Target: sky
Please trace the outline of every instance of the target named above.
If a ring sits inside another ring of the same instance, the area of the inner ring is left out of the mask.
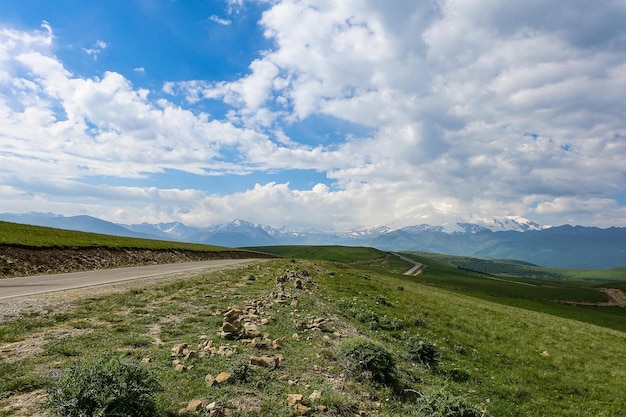
[[[178,221],[199,227],[241,219],[270,226],[335,230],[378,226],[439,225],[450,221],[519,216],[547,225],[626,226],[626,1],[534,0],[515,2],[500,0],[117,0],[2,0],[0,23],[0,212],[48,212],[66,215],[88,215],[123,224]]]

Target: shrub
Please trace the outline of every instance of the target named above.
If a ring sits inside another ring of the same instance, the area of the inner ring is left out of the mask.
[[[118,358],[111,355],[96,358],[78,361],[48,389],[48,397],[43,406],[55,416],[70,417],[83,417],[87,416],[114,417],[131,416],[135,417],[152,416],[158,415],[153,395],[162,389],[157,380],[144,368],[137,364],[122,361]]]
[[[349,339],[340,345],[339,357],[344,367],[348,373],[356,377],[373,380],[384,384],[393,382],[394,378],[394,374],[395,362],[391,353],[382,346],[363,339]]]
[[[470,404],[463,398],[453,396],[448,393],[442,391],[431,394],[422,394],[416,404],[417,411],[417,415],[433,417],[480,417],[484,415],[482,411],[476,407]]]
[[[430,368],[436,368],[441,357],[441,354],[438,348],[430,342],[420,337],[413,337],[409,339],[407,347],[407,352],[411,360],[421,363]]]

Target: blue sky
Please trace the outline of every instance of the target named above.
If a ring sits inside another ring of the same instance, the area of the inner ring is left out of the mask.
[[[626,103],[622,97],[626,87],[626,3],[617,0],[594,3],[582,0],[513,2],[476,0],[395,1],[393,5],[375,0],[315,1],[311,0],[135,1],[4,1],[0,18],[0,212],[46,211],[67,215],[86,214],[121,223],[180,221],[199,226],[226,222],[238,218],[272,226],[311,227],[339,230],[383,225],[448,224],[459,220],[485,222],[494,217],[524,217],[543,224],[626,225]]]

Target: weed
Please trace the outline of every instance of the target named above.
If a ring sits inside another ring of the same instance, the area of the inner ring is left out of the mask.
[[[395,361],[390,352],[381,345],[372,342],[368,340],[357,338],[345,340],[340,346],[339,356],[344,367],[348,373],[354,376],[373,380],[385,384],[393,382],[394,376]]]
[[[417,402],[415,411],[417,416],[440,417],[483,417],[484,412],[478,408],[470,404],[463,398],[454,396],[444,391],[436,391],[438,392],[422,394]]]
[[[111,355],[78,361],[48,389],[48,397],[43,407],[56,416],[70,417],[97,416],[107,417],[128,416],[146,417],[157,415],[157,409],[153,397],[156,392],[161,390],[159,383],[146,369],[137,364],[122,361],[118,358]]]
[[[434,344],[427,340],[417,336],[409,339],[407,346],[407,352],[411,360],[418,362],[425,365],[430,368],[436,368],[441,358],[441,353],[437,347]]]

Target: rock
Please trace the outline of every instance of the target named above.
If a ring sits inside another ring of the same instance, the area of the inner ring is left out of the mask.
[[[318,405],[317,407],[316,405],[316,410],[320,412],[325,413],[328,409],[328,407],[324,405]]]
[[[221,331],[227,333],[239,333],[242,328],[242,327],[239,321],[235,321],[233,322],[224,322],[221,328]]]
[[[171,351],[174,355],[178,356],[182,355],[184,351],[188,346],[186,343],[182,343],[184,344],[179,344],[172,347]]]
[[[177,364],[176,366],[175,364],[175,370],[178,372],[183,372],[187,369],[186,368],[185,366],[181,364]]]
[[[278,350],[282,349],[282,341],[279,339],[277,339],[272,342],[272,347],[274,350]]]
[[[226,382],[226,381],[230,379],[231,375],[230,373],[226,372],[222,372],[215,377],[215,382],[220,383]]]
[[[294,284],[295,289],[303,289],[303,284],[301,279],[300,278],[296,278],[298,279],[295,279]]]
[[[297,298],[293,298],[291,304],[291,306],[295,309],[297,309],[299,306],[299,300]]]
[[[247,336],[252,337],[256,337],[260,335],[260,331],[257,325],[252,323],[244,323],[243,328],[244,326],[244,332]]]
[[[186,411],[195,412],[200,411],[206,408],[210,403],[208,399],[204,398],[197,398],[199,399],[194,399],[189,402]]]
[[[292,339],[295,340],[299,340],[300,338],[300,337],[297,333],[293,333],[292,335]]]
[[[231,323],[238,320],[242,312],[239,308],[235,307],[231,307],[228,311],[224,313],[224,320],[227,322],[231,322]]]
[[[313,403],[320,399],[321,397],[321,392],[318,390],[314,390],[312,394],[310,395],[309,395],[308,399]]]
[[[141,362],[145,364],[147,364],[153,362],[153,359],[149,357],[146,357],[142,358]]]
[[[230,356],[236,353],[236,349],[232,347],[227,345],[222,345],[224,346],[220,346],[218,350],[216,352],[217,355],[226,356]]]
[[[184,359],[187,360],[192,359],[197,357],[197,353],[194,351],[187,351],[184,356]]]
[[[251,365],[263,367],[271,369],[275,369],[279,366],[279,362],[278,358],[267,356],[262,356],[260,357],[256,356],[252,356],[250,359],[250,363]]]
[[[288,394],[287,397],[287,404],[290,406],[294,406],[297,404],[302,402],[303,396],[302,394]]]
[[[297,403],[295,406],[296,412],[301,415],[305,415],[312,409],[300,403]]]
[[[215,381],[215,379],[211,374],[207,374],[205,377],[205,381],[206,385],[210,387],[214,385]]]

